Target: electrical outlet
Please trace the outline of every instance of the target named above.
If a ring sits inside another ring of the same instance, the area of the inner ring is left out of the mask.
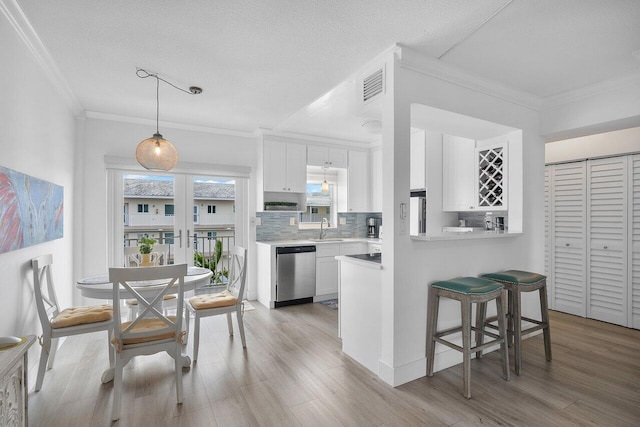
[[[296,219],[295,217],[291,217],[290,220],[290,225],[294,226],[295,224],[296,226]]]
[[[346,221],[347,222],[345,217],[340,217],[339,220],[339,224],[342,225],[346,225]]]
[[[256,217],[255,220],[255,225],[260,226],[258,225],[262,225],[262,218],[260,217]]]

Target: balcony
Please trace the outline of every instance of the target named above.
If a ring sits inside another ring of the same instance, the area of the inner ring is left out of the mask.
[[[128,227],[172,227],[174,224],[174,218],[173,216],[157,214],[139,214],[136,213],[132,214],[124,215],[124,225]],[[194,216],[194,223],[201,226],[214,225],[227,225],[235,223],[235,214],[198,214]]]

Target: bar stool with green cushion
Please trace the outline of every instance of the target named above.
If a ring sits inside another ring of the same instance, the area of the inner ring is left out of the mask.
[[[508,270],[500,272],[482,275],[483,278],[495,281],[504,285],[508,292],[508,308],[507,312],[509,344],[513,338],[515,373],[521,375],[522,356],[521,351],[523,337],[542,329],[544,337],[545,355],[547,362],[552,360],[546,284],[546,276],[531,272],[516,270]],[[521,316],[521,293],[526,292],[539,291],[541,321]],[[480,305],[477,314],[478,318],[485,316],[486,306]],[[522,320],[536,324],[522,331]],[[490,322],[495,321],[495,317],[483,321],[488,327]],[[475,357],[482,357],[481,351]],[[483,337],[477,337],[481,342]]]
[[[501,348],[503,374],[505,381],[510,379],[505,316],[503,305],[507,296],[506,291],[501,284],[489,280],[473,277],[463,277],[455,279],[433,283],[429,288],[428,305],[427,338],[427,376],[432,377],[434,372],[435,343],[438,342],[463,353],[463,377],[464,395],[467,399],[471,398],[470,377],[470,364],[471,354],[485,349],[499,343]],[[480,328],[471,326],[471,307],[473,303],[483,304],[496,299],[499,335],[486,331],[480,323]],[[461,301],[462,322],[461,326],[437,332],[437,327],[439,304],[440,297]],[[471,347],[471,334],[472,330],[478,334],[490,336],[493,340],[486,343]],[[456,333],[462,331],[462,347],[445,340],[441,337]]]

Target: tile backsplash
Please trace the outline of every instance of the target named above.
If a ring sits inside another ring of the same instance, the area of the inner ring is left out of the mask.
[[[484,218],[486,213],[482,211],[477,212],[459,212],[458,215],[459,220],[466,220],[466,227],[485,227]],[[494,211],[491,216],[495,222],[495,217],[503,217],[504,221],[505,227],[508,227],[508,213],[505,211]]]
[[[255,215],[262,220],[262,224],[256,227],[256,240],[261,241],[284,240],[300,240],[312,238],[317,238],[319,235],[319,230],[300,230],[298,227],[299,214],[295,212],[259,212]],[[338,224],[337,228],[328,228],[326,238],[364,238],[367,234],[366,218],[382,218],[381,212],[372,212],[370,213],[338,213]],[[290,225],[290,218],[296,218],[295,225]],[[340,218],[344,218],[346,222],[343,226],[340,223]]]

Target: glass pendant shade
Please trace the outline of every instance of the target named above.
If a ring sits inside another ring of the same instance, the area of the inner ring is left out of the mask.
[[[178,163],[178,153],[175,147],[167,140],[163,139],[162,134],[156,133],[150,138],[148,138],[139,143],[136,150],[136,158],[140,165],[148,170],[161,171],[167,171],[173,168]]]
[[[328,193],[329,191],[329,187],[328,183],[325,178],[325,180],[322,183],[321,189],[322,193]]]

